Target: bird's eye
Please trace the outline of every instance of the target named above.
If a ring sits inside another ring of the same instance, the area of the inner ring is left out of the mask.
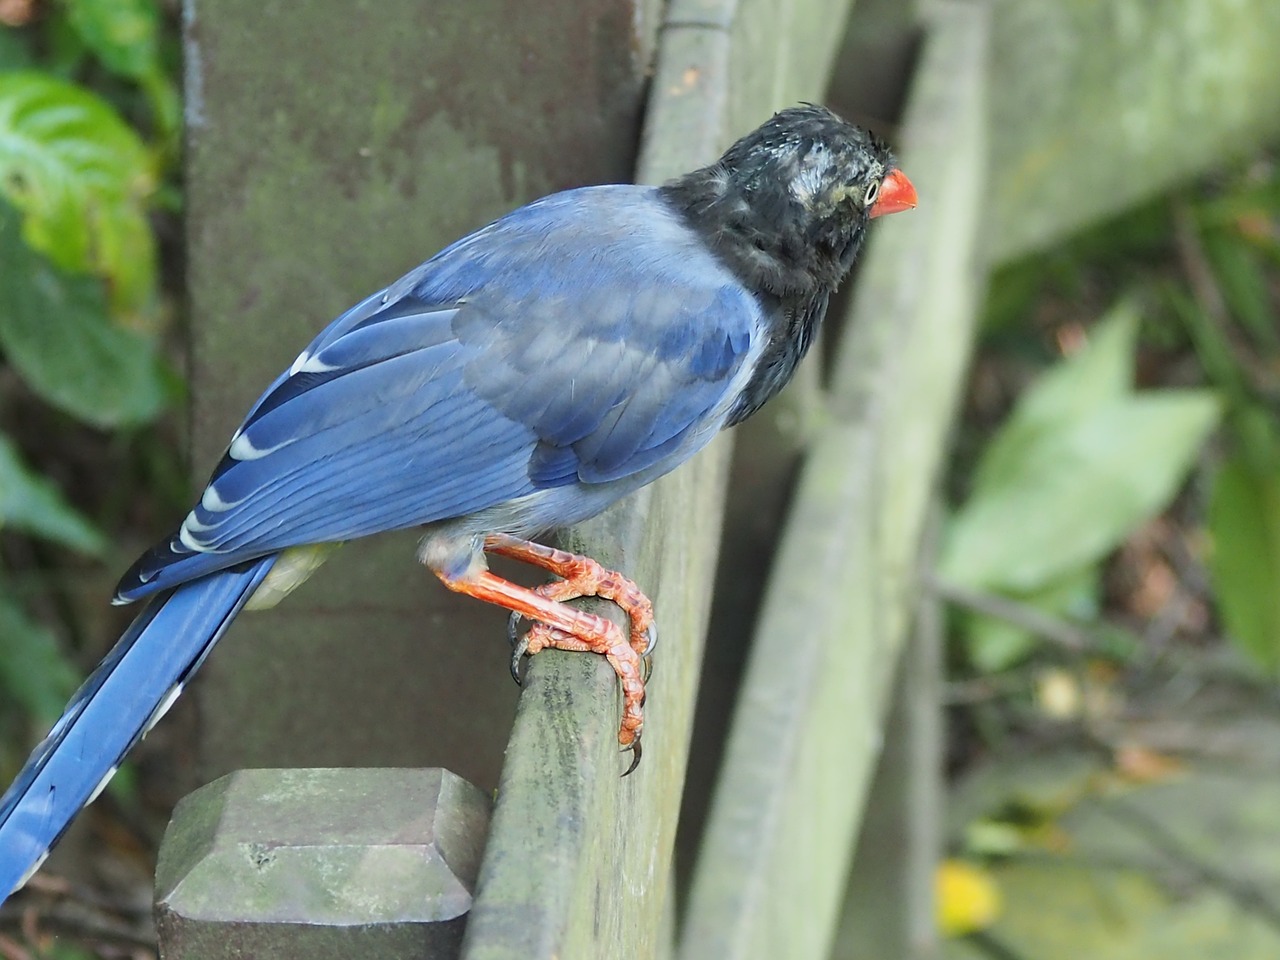
[[[864,195],[864,207],[869,207],[873,205],[878,196],[880,189],[880,181],[873,181],[868,187]]]

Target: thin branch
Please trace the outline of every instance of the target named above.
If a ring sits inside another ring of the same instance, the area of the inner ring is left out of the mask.
[[[1180,263],[1190,285],[1193,297],[1211,326],[1217,330],[1232,362],[1244,376],[1251,390],[1260,392],[1269,389],[1263,385],[1273,383],[1274,375],[1249,347],[1240,343],[1232,322],[1232,310],[1223,293],[1206,251],[1189,205],[1184,202],[1175,205],[1173,212],[1175,245]]]
[[[1050,641],[1073,653],[1082,653],[1099,645],[1090,631],[1048,614],[1030,605],[991,593],[969,588],[938,577],[934,574],[924,574],[924,583],[943,599],[972,611],[1003,620]]]
[[[142,932],[119,921],[89,912],[80,904],[66,903],[38,907],[28,904],[16,910],[7,907],[0,910],[0,924],[26,927],[29,921],[36,928],[55,928],[60,932],[82,939],[91,940],[132,947],[142,947],[155,952],[156,942],[154,935]]]
[[[1210,265],[1189,207],[1186,203],[1177,203],[1174,208],[1175,243],[1180,263],[1191,287],[1195,300],[1213,324],[1220,328],[1226,328],[1230,318],[1230,310]]]
[[[21,947],[18,943],[7,937],[0,935],[0,957],[4,960],[33,960],[32,956],[28,951]]]
[[[88,940],[128,948],[144,948],[154,955],[156,950],[155,933],[150,928],[150,911],[134,904],[105,897],[90,889],[57,876],[37,875],[28,884],[36,894],[0,906],[0,928],[18,928],[28,942],[36,942],[41,929],[52,928],[81,940]],[[13,942],[0,936],[0,945]],[[9,959],[0,948],[0,958]]]
[[[1011,671],[994,675],[989,675],[945,683],[943,691],[943,703],[948,706],[957,706],[980,703],[1022,692],[1030,688],[1034,682],[1034,678],[1023,671]]]

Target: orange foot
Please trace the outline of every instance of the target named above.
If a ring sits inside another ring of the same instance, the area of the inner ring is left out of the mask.
[[[618,675],[623,693],[623,712],[618,738],[621,745],[632,752],[632,761],[624,776],[634,770],[639,761],[648,659],[656,641],[652,603],[630,580],[591,559],[499,533],[485,538],[484,551],[524,561],[549,571],[562,578],[532,590],[509,582],[486,570],[451,578],[436,570],[436,574],[449,589],[496,604],[513,611],[512,630],[521,616],[537,622],[516,645],[513,657],[513,674],[519,683],[520,658],[548,648],[603,654]],[[613,601],[629,615],[631,626],[629,638],[610,620],[567,605],[564,601],[592,595]]]

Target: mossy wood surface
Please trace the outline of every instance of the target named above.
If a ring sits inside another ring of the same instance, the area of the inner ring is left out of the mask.
[[[312,769],[236,771],[184,797],[165,836],[157,865],[155,917],[161,955],[166,960],[348,960],[436,960],[457,955],[487,829],[490,801],[484,792],[441,769]]]
[[[941,856],[945,798],[942,696],[944,616],[940,599],[929,590],[919,593],[912,632],[901,655],[884,729],[882,750],[863,812],[856,850],[830,960],[924,960],[935,955],[938,944],[933,880]],[[927,534],[921,551],[924,559],[932,555],[933,537]]]
[[[1251,153],[1280,137],[1280,5],[1272,0],[994,0],[990,97],[991,163],[985,190],[989,200],[983,232],[993,263],[1037,250],[1090,223],[1160,194],[1179,182]]]
[[[966,4],[940,9],[928,32],[902,130],[899,161],[919,188],[920,208],[880,226],[865,257],[853,303],[853,324],[838,354],[832,404],[836,415],[809,453],[766,598],[692,890],[679,953],[683,959],[825,957],[832,945],[843,886],[872,770],[881,750],[884,712],[896,662],[914,609],[918,544],[968,355],[979,288],[975,246],[984,157],[983,73],[988,27],[982,8]]]

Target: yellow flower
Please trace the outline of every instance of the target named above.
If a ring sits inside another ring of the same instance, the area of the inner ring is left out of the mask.
[[[948,937],[961,936],[990,926],[999,914],[1001,905],[999,889],[990,873],[981,867],[958,860],[945,860],[938,865],[935,875],[935,889],[937,920],[940,931]]]

